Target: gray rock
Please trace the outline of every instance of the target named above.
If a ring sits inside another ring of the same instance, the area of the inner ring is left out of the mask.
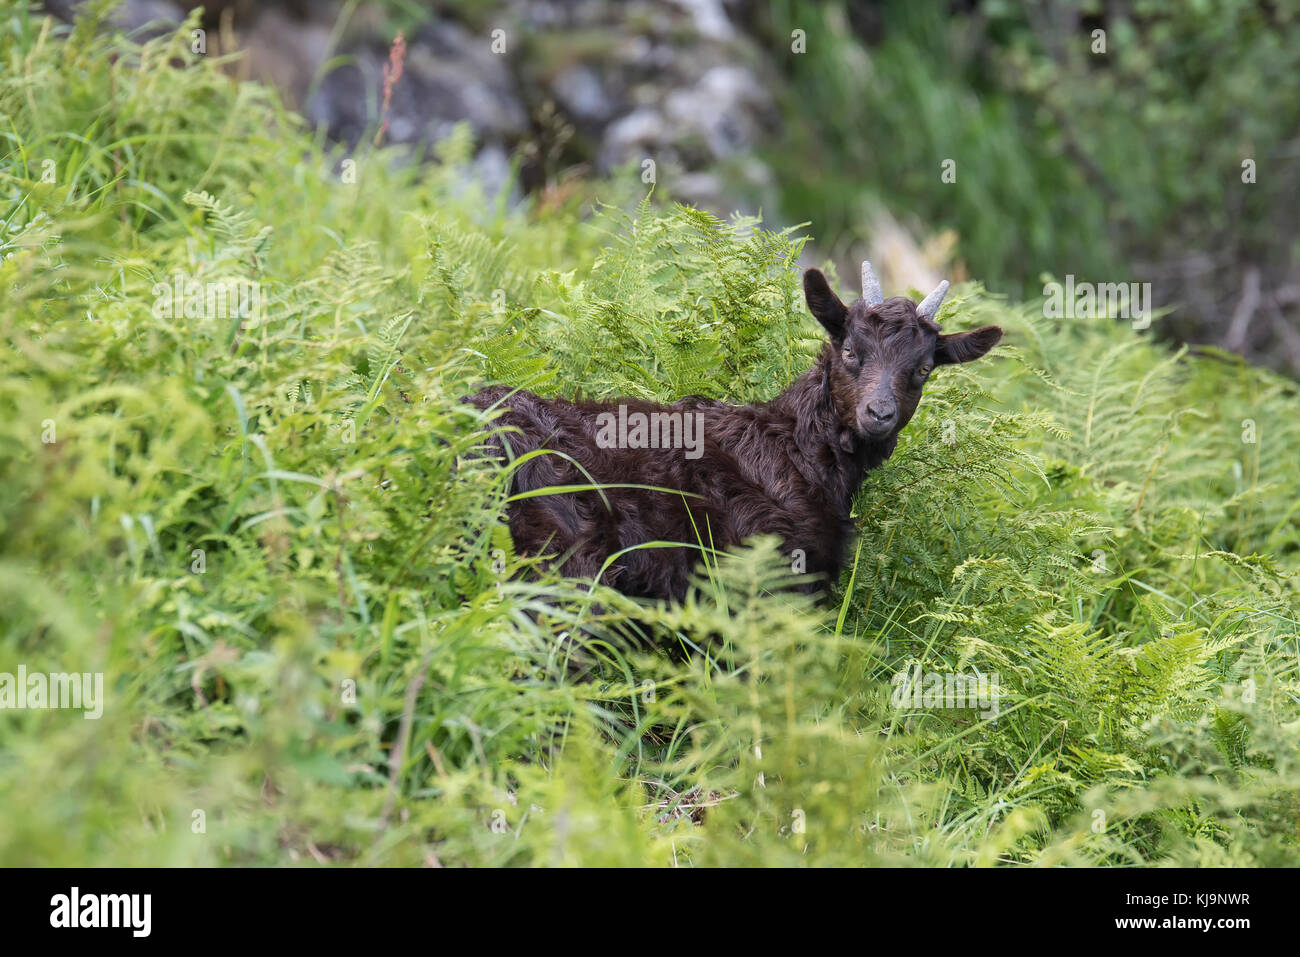
[[[595,69],[586,65],[579,64],[568,68],[558,74],[552,84],[552,91],[559,103],[567,112],[578,120],[598,123],[606,121],[614,114],[616,107]]]
[[[125,32],[132,33],[150,24],[156,26],[138,36],[142,40],[164,33],[164,29],[180,23],[185,19],[185,11],[179,4],[165,0],[123,0],[110,14],[110,21]],[[44,0],[43,7],[46,12],[66,22],[72,22],[86,4],[87,0]]]
[[[391,143],[435,142],[446,137],[457,122],[468,121],[482,142],[514,143],[528,131],[528,118],[506,56],[492,53],[490,36],[473,34],[458,24],[440,20],[426,27],[409,42],[403,75],[392,91],[387,139]],[[368,40],[350,51],[357,61],[332,71],[308,107],[310,118],[326,126],[332,136],[354,144],[378,118],[371,113],[372,106],[382,101],[383,71],[389,48]]]
[[[755,75],[745,67],[731,66],[715,66],[707,71],[697,84],[690,88],[673,90],[665,98],[665,114],[670,124],[696,132],[702,137],[714,159],[725,158],[754,145],[761,137],[761,114],[770,108],[770,101]]]
[[[114,22],[130,32],[151,23],[180,24],[185,18],[185,12],[178,4],[164,0],[126,0],[113,13]]]
[[[732,42],[736,37],[736,31],[726,13],[721,0],[674,0],[674,5],[683,8],[691,15],[696,29],[702,37],[719,42]]]
[[[759,203],[775,195],[769,169],[753,154],[777,127],[774,98],[761,71],[769,59],[732,14],[743,8],[745,0],[497,0],[487,15],[450,6],[409,36],[403,75],[394,88],[387,116],[386,142],[412,145],[417,157],[465,121],[473,128],[477,153],[464,175],[495,196],[508,185],[513,151],[534,141],[534,128],[542,131],[546,168],[524,164],[534,184],[572,164],[589,163],[600,173],[652,158],[668,195],[724,212]],[[362,3],[337,49],[329,49],[340,3],[299,0],[210,0],[210,5],[233,9],[251,75],[278,86],[290,101],[333,139],[354,145],[377,129],[392,22],[378,5]],[[154,19],[180,20],[191,0],[123,0],[117,16],[128,29]],[[492,53],[492,29],[506,30],[507,52]],[[318,80],[319,70],[331,55],[348,60]],[[49,0],[71,7],[75,0]],[[549,119],[552,103],[559,119]]]

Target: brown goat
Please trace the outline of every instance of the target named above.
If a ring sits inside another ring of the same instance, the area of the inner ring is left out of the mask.
[[[773,400],[753,405],[733,405],[694,396],[666,406],[632,399],[598,403],[550,399],[504,387],[485,388],[467,400],[479,409],[505,406],[487,445],[510,460],[541,448],[563,453],[534,456],[516,469],[512,481],[513,494],[562,485],[610,485],[603,492],[581,491],[519,499],[508,507],[512,538],[521,554],[552,557],[567,575],[608,583],[629,596],[681,600],[702,547],[724,549],[760,533],[776,534],[790,554],[803,556],[805,571],[816,577],[813,591],[838,578],[852,534],[851,502],[867,471],[886,461],[919,402],[923,387],[934,366],[979,359],[1001,340],[1002,329],[991,325],[970,332],[943,334],[935,318],[949,284],[945,281],[919,305],[903,297],[884,300],[869,263],[862,263],[863,296],[845,307],[819,270],[807,269],[803,282],[807,305],[830,336],[814,366]],[[638,547],[654,542],[681,542],[681,547]],[[620,486],[650,486],[670,492]]]

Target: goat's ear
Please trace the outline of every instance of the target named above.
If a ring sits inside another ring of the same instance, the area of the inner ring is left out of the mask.
[[[803,283],[806,300],[811,313],[829,333],[833,340],[840,341],[844,338],[847,309],[831,289],[823,273],[815,268],[809,268],[804,274]]]
[[[972,331],[938,335],[934,361],[936,365],[963,363],[982,357],[1000,341],[1003,335],[1002,328],[993,324]]]

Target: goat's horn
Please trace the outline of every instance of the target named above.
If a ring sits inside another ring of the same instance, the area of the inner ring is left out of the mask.
[[[873,271],[869,261],[863,261],[861,268],[862,297],[869,306],[883,302],[883,296],[880,284]]]
[[[917,307],[917,315],[933,320],[939,311],[950,285],[947,280],[943,280]]]

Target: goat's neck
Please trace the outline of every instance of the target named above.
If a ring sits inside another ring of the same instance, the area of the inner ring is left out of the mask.
[[[861,485],[866,472],[882,464],[892,453],[896,445],[896,436],[879,442],[860,438],[844,426],[835,409],[830,380],[831,354],[829,343],[813,367],[771,402],[772,409],[792,419],[796,446],[789,454],[796,467],[809,483],[820,489],[826,500],[845,516],[849,514],[852,499]]]

